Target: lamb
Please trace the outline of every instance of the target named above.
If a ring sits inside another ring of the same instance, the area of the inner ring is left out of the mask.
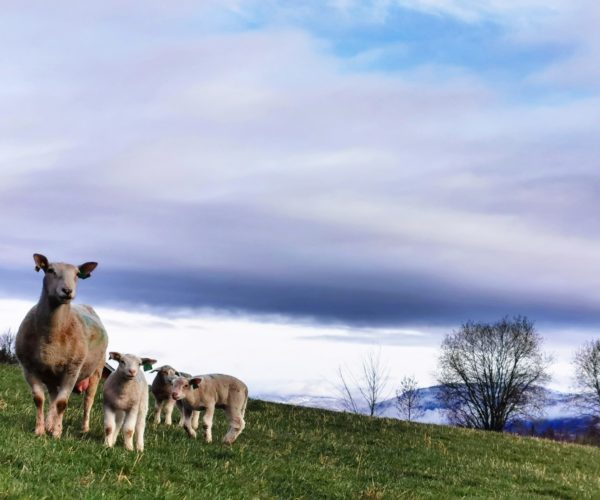
[[[90,413],[104,365],[108,340],[106,331],[95,311],[88,305],[71,305],[76,293],[78,279],[86,279],[97,266],[97,262],[87,262],[79,266],[63,263],[49,263],[47,258],[40,254],[34,254],[35,269],[44,271],[43,287],[39,301],[27,314],[20,325],[15,342],[15,350],[26,380],[30,386],[36,408],[35,434],[41,436],[49,432],[56,438],[61,438],[63,427],[63,418],[71,392],[85,392],[84,404],[83,432],[89,432]],[[46,420],[44,416],[45,386],[48,392],[50,403]]]
[[[142,453],[144,449],[144,435],[149,396],[148,391],[148,385],[141,366],[145,368],[154,364],[156,360],[149,358],[140,358],[131,354],[123,354],[116,352],[109,352],[109,358],[118,361],[118,367],[108,378],[104,385],[104,416],[105,446],[114,447],[119,431],[123,429],[125,449],[132,451],[134,434],[136,441],[136,449]]]
[[[174,380],[172,398],[183,403],[184,417],[184,428],[190,437],[195,438],[196,434],[191,422],[193,410],[204,410],[203,423],[204,435],[206,442],[212,442],[212,428],[213,418],[215,407],[224,409],[229,421],[229,428],[222,442],[232,444],[237,438],[245,427],[244,417],[248,398],[248,389],[245,383],[233,376],[220,374],[208,374],[189,378],[179,377]]]
[[[183,426],[184,422],[183,411],[181,402],[177,402],[171,397],[172,389],[172,383],[174,379],[180,376],[191,377],[191,375],[177,370],[169,365],[165,365],[151,371],[157,373],[152,383],[151,390],[155,399],[155,407],[154,424],[160,424],[163,408],[165,413],[165,425],[172,425],[172,413],[176,403],[181,413],[181,417],[179,425]],[[192,422],[192,426],[197,430],[199,417],[199,412],[194,411]]]

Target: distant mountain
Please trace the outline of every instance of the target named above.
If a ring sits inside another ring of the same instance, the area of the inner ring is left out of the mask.
[[[571,438],[584,433],[590,428],[594,418],[587,416],[582,416],[580,410],[574,402],[575,398],[574,394],[558,392],[546,389],[546,403],[537,416],[524,420],[515,422],[510,425],[508,430],[512,432],[537,435],[558,434]],[[440,386],[433,386],[419,390],[421,401],[418,407],[420,416],[413,420],[418,422],[445,425],[449,424],[446,412],[438,397],[440,390]],[[257,398],[269,401],[340,411],[344,411],[344,405],[339,398],[333,397],[302,395],[285,395],[262,394]],[[382,417],[399,418],[393,397],[380,403],[377,409],[377,415]],[[366,407],[361,407],[361,413],[368,413]]]

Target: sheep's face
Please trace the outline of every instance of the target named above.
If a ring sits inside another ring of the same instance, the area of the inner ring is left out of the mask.
[[[46,257],[40,254],[34,254],[34,260],[36,264],[36,271],[43,270],[44,274],[43,286],[45,291],[53,303],[62,304],[68,304],[75,298],[78,279],[86,279],[98,264],[91,262],[86,263],[78,267],[70,264],[60,263],[49,263]]]
[[[174,380],[172,384],[173,386],[171,395],[174,400],[180,400],[184,398],[189,391],[193,389],[192,385],[191,380],[185,377],[179,377]]]
[[[151,365],[157,362],[156,360],[148,358],[141,358],[132,354],[122,354],[115,352],[109,352],[109,358],[118,361],[117,372],[123,377],[127,379],[132,379],[136,377],[144,365]]]
[[[159,374],[163,376],[166,380],[169,380],[174,379],[180,375],[174,368],[168,365],[164,365],[158,370]]]
[[[78,271],[76,267],[72,265],[60,263],[51,263],[45,271],[44,282],[44,287],[49,297],[55,301],[62,304],[68,303],[75,298],[78,276],[77,278]]]

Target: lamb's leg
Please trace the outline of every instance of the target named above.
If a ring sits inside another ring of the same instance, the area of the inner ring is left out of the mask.
[[[181,401],[176,401],[176,405],[180,412],[181,417],[180,415],[179,427],[183,427],[184,425],[185,419],[183,407]]]
[[[115,433],[113,437],[113,446],[123,426],[123,424],[125,417],[125,412],[122,410],[118,410],[116,411],[115,422]]]
[[[172,415],[175,404],[175,400],[171,398],[169,398],[165,403],[165,424],[169,426],[172,425]]]
[[[126,449],[130,451],[134,450],[133,442],[133,438],[136,426],[137,418],[138,418],[139,408],[135,407],[125,413],[125,418],[123,424],[123,428],[124,444]]]
[[[190,437],[195,438],[196,438],[197,435],[195,431],[192,427],[192,422],[191,424],[192,416],[192,410],[189,408],[184,406],[183,408],[184,424],[183,426],[186,431]]]
[[[162,409],[165,403],[165,400],[159,401],[156,398],[155,402],[155,406],[154,423],[156,424],[160,424],[161,420],[161,415]]]
[[[241,412],[239,408],[228,407],[226,410],[226,414],[228,418],[230,427],[223,440],[224,443],[229,444],[233,444],[233,443],[241,433],[245,426],[245,422]]]
[[[199,426],[200,412],[201,411],[194,410],[192,414],[192,426],[194,430],[197,430]]]
[[[214,405],[209,405],[206,410],[203,416],[203,429],[205,441],[208,443],[212,442],[212,429],[214,412],[215,408]]]
[[[148,409],[148,402],[147,397],[140,402],[140,409],[137,417],[135,429],[136,447],[137,451],[142,452],[144,451],[144,436],[146,420],[146,417]]]
[[[104,405],[104,420],[105,442],[106,447],[113,447],[116,440],[117,430],[116,418],[115,413],[108,405]]]
[[[89,385],[85,393],[84,406],[83,423],[82,432],[85,433],[89,432],[90,424],[90,420],[91,408],[93,404],[95,396],[101,377],[104,364],[103,362],[102,365],[90,376],[89,381]]]
[[[43,383],[36,377],[30,373],[25,372],[25,377],[31,388],[33,398],[36,408],[36,415],[35,434],[42,437],[46,432],[45,427],[44,406],[45,396]]]

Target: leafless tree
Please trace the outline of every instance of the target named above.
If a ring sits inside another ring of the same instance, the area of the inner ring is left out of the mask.
[[[362,360],[360,373],[356,375],[351,372],[346,376],[340,366],[338,373],[340,381],[339,388],[342,404],[346,410],[355,413],[360,413],[360,408],[364,405],[367,409],[367,413],[371,416],[376,415],[378,408],[378,404],[384,400],[386,396],[387,385],[389,377],[389,370],[381,360],[380,351],[376,353],[371,351]]]
[[[541,350],[542,339],[535,329],[533,323],[525,317],[516,317],[511,320],[507,317],[493,324],[469,322],[463,324],[459,330],[447,335],[442,344],[439,364],[438,381],[442,386],[441,397],[448,410],[453,423],[463,426],[501,432],[511,419],[529,415],[539,409],[544,397],[543,384],[549,380],[548,368],[550,360]]]
[[[413,376],[404,376],[400,382],[400,386],[396,391],[395,405],[399,416],[409,421],[411,421],[424,415],[424,411],[420,406],[422,399],[422,395],[418,388],[418,384],[416,378]]]
[[[10,329],[0,336],[0,363],[7,364],[16,364],[18,361],[16,357],[15,350],[15,342],[16,336]]]
[[[577,399],[583,409],[593,415],[600,416],[600,339],[586,343],[576,352],[574,360],[575,370],[575,381],[580,390]]]

